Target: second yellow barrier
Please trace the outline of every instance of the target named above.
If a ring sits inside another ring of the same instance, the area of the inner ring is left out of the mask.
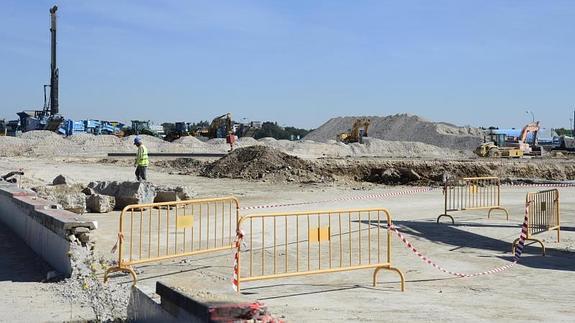
[[[543,241],[534,237],[535,234],[552,231],[556,231],[558,243],[560,240],[560,218],[559,191],[556,189],[552,189],[536,192],[531,192],[526,195],[526,210],[528,221],[527,231],[525,233],[525,240],[539,243],[542,248],[542,254],[545,255],[546,250]],[[515,249],[520,239],[518,238],[513,242],[512,247],[513,254],[515,254]]]
[[[454,222],[454,217],[447,212],[471,210],[488,209],[488,218],[493,210],[501,210],[505,212],[507,220],[509,217],[508,210],[501,206],[501,186],[499,177],[469,177],[451,181],[445,181],[443,190],[444,198],[444,213],[437,217],[437,224],[443,216],[451,219],[452,225]]]
[[[241,240],[237,245],[238,249],[244,246],[245,251],[237,254],[237,264],[235,284],[238,292],[242,283],[261,280],[373,268],[373,285],[375,286],[378,271],[382,269],[390,270],[399,274],[401,281],[401,290],[404,290],[404,275],[400,270],[392,266],[391,251],[391,232],[387,229],[391,221],[391,216],[387,209],[380,208],[364,209],[255,214],[242,217],[238,224]]]

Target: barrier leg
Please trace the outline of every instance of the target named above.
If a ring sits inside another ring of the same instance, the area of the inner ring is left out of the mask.
[[[137,276],[134,270],[130,267],[112,267],[108,269],[107,269],[104,276],[104,283],[107,283],[109,274],[112,273],[117,272],[121,272],[128,273],[131,275],[133,282],[132,286],[135,286],[137,281]]]
[[[440,219],[443,217],[449,217],[451,220],[452,224],[454,224],[454,219],[451,215],[444,213],[446,214],[443,214],[439,215],[436,221],[436,223],[440,223]]]
[[[534,238],[526,238],[525,241],[531,241],[536,242],[540,244],[542,248],[542,255],[545,256],[546,254],[546,249],[542,241],[538,239]],[[515,239],[512,245],[512,254],[515,255],[515,251],[517,243],[519,242],[520,238],[516,238],[518,239]]]
[[[488,214],[488,218],[490,218],[490,215],[493,210],[501,210],[505,212],[506,216],[506,220],[509,220],[509,214],[507,209],[502,207],[493,207],[489,209]]]
[[[399,274],[401,282],[401,291],[403,292],[405,289],[405,279],[404,275],[400,269],[390,266],[383,266],[381,267],[376,267],[373,274],[373,286],[375,287],[377,283],[377,276],[378,272],[382,269],[384,269],[396,272]]]

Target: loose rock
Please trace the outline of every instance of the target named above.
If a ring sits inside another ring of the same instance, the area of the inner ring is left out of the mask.
[[[190,187],[182,186],[178,186],[174,187],[170,186],[156,186],[156,196],[153,202],[167,202],[184,200],[188,200],[197,195],[197,193],[192,191]]]
[[[70,185],[75,183],[68,177],[64,175],[58,175],[55,179],[54,177],[52,184],[55,185]]]
[[[88,187],[92,189],[97,193],[102,195],[115,196],[115,208],[120,209],[131,204],[141,204],[152,203],[156,195],[154,184],[143,182],[130,182],[104,181],[102,182],[92,182],[88,184]]]
[[[111,196],[104,195],[98,194],[87,195],[86,202],[88,211],[94,213],[105,213],[113,211],[115,207],[116,202],[115,201],[115,197]]]

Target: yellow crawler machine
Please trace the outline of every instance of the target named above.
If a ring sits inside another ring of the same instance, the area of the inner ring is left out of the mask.
[[[537,144],[537,134],[540,129],[538,121],[530,123],[523,127],[518,137],[509,137],[504,133],[497,133],[491,132],[485,137],[486,142],[485,142],[475,149],[474,153],[481,157],[491,157],[498,158],[502,157],[507,158],[519,158],[525,155],[541,155],[541,149]],[[530,133],[532,133],[532,142],[528,144],[527,139]],[[513,138],[510,141],[509,138]]]
[[[230,112],[221,116],[214,118],[209,127],[200,130],[192,135],[206,137],[210,139],[217,138],[226,138],[229,134],[233,133],[233,125],[232,116]]]
[[[481,157],[492,157],[496,158],[500,157],[507,158],[518,158],[523,157],[524,154],[522,150],[518,148],[506,147],[499,147],[491,142],[487,142],[489,143],[484,143],[475,149],[474,153]]]
[[[368,136],[368,129],[370,125],[370,119],[363,118],[361,119],[356,119],[354,122],[350,131],[341,133],[337,136],[337,140],[341,142],[347,143],[351,143],[356,142],[362,143],[362,138]]]

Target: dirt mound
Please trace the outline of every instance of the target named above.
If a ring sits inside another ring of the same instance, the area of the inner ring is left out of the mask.
[[[417,116],[405,114],[397,114],[392,116],[380,117],[374,116],[368,117],[371,121],[368,133],[370,137],[381,139],[388,141],[400,141],[421,142],[433,145],[452,149],[471,150],[478,146],[482,140],[482,133],[480,129],[468,127],[458,127],[452,124],[431,122]],[[337,117],[330,120],[306,136],[304,139],[325,142],[335,139],[338,134],[349,130],[357,117]]]
[[[206,166],[200,175],[213,178],[234,178],[280,182],[300,182],[304,183],[332,181],[332,177],[311,163],[294,156],[289,155],[275,149],[263,146],[252,146],[244,148],[238,148],[228,155],[215,162]]]
[[[338,160],[316,160],[316,167],[321,168],[324,172],[332,174],[338,179],[346,181],[369,182],[390,185],[441,185],[445,173],[451,178],[466,177],[498,176],[504,182],[510,182],[514,181],[523,182],[527,180],[570,181],[575,180],[575,164],[567,160],[550,163],[543,160],[520,161],[500,160],[453,161],[445,160],[384,160],[340,159]]]
[[[187,175],[194,175],[199,173],[205,167],[205,163],[194,159],[188,158],[178,158],[173,160],[161,160],[153,162],[154,166],[166,169],[170,174]]]

